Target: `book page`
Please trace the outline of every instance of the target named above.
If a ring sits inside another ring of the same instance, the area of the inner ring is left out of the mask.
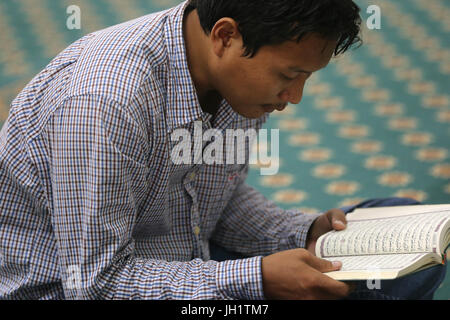
[[[382,207],[362,208],[358,208],[346,215],[346,220],[362,220],[378,218],[387,217],[391,217],[421,213],[433,212],[437,211],[450,210],[450,204],[441,204],[439,205],[412,205],[402,206]]]
[[[329,272],[324,274],[336,280],[388,279],[392,279],[396,278],[401,274],[408,273],[407,270],[410,269],[409,273],[418,269],[410,267],[415,264],[422,265],[424,268],[427,264],[432,265],[433,261],[427,253],[416,253],[414,254],[401,254],[397,255],[393,254],[383,255],[353,256],[327,258],[327,260],[333,261],[338,260],[343,263],[342,268],[338,271]]]
[[[320,237],[316,245],[316,254],[323,258],[334,256],[346,256],[357,255],[430,252],[438,253],[439,233],[439,229],[444,223],[450,219],[450,211],[437,211],[425,213],[405,215],[395,217],[349,221],[346,229],[342,231],[332,231]]]
[[[336,260],[342,261],[342,268],[336,272],[359,271],[365,271],[375,273],[378,271],[387,270],[397,270],[402,269],[410,265],[422,257],[426,255],[426,253],[416,253],[412,254],[405,254],[397,255],[393,254],[383,255],[355,256],[340,257]],[[327,258],[327,260],[334,261],[337,259]]]

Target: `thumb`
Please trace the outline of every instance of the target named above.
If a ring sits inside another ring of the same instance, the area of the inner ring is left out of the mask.
[[[342,210],[338,209],[332,209],[327,212],[327,217],[329,220],[334,230],[342,230],[346,228],[347,222],[345,214]]]
[[[324,259],[319,258],[315,256],[311,256],[311,258],[309,262],[309,265],[315,269],[323,273],[327,272],[336,271],[340,270],[342,266],[342,262],[338,261],[331,261]]]

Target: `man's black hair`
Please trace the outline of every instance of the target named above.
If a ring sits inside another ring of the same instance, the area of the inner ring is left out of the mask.
[[[224,17],[232,18],[238,23],[238,27],[242,37],[245,50],[244,56],[253,57],[263,45],[276,45],[291,40],[299,41],[306,35],[310,33],[317,33],[326,38],[338,41],[334,54],[338,55],[346,51],[355,44],[363,42],[359,35],[361,26],[360,9],[352,0],[191,0],[187,10],[197,9],[201,25],[206,34],[210,33],[217,21]]]

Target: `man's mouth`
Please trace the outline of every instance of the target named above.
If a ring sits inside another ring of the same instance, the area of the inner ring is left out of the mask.
[[[270,113],[276,110],[281,111],[282,111],[286,108],[287,104],[276,105],[266,104],[261,106],[265,109],[265,111]]]

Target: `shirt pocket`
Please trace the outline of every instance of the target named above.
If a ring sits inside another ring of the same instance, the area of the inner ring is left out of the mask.
[[[235,164],[231,165],[227,165],[225,168],[225,179],[224,190],[222,200],[228,202],[232,198],[233,194],[239,185],[243,182],[246,169],[247,165],[243,164]]]

